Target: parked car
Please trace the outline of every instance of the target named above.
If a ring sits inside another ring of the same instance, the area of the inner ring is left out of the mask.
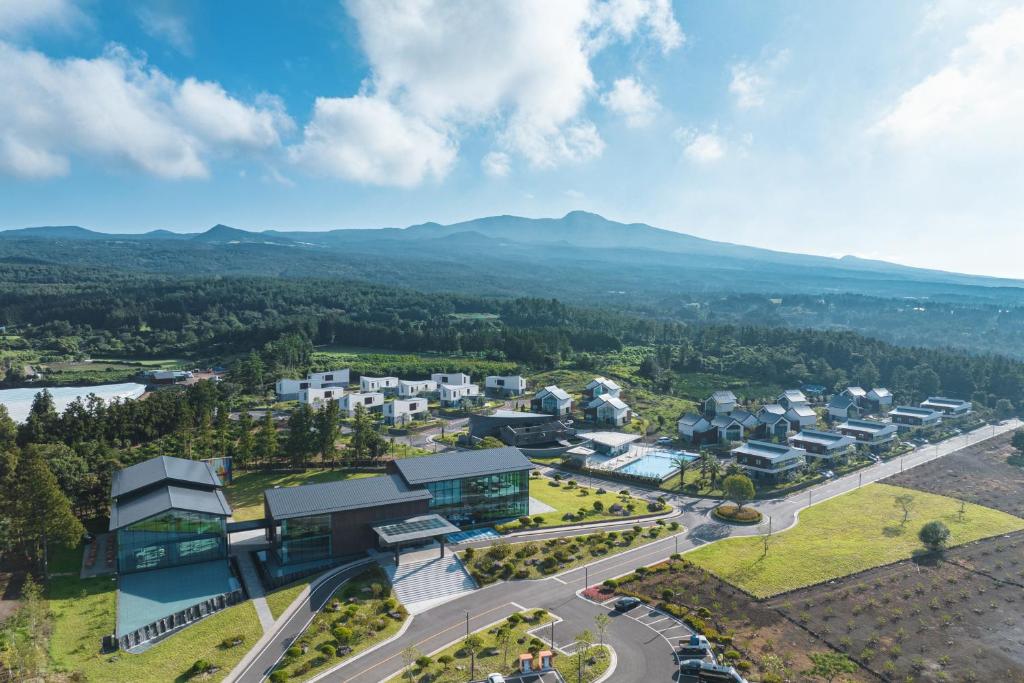
[[[657,439],[657,443],[666,444],[673,442],[673,438],[668,436],[663,436]]]
[[[487,678],[487,683],[505,683],[505,679],[503,675],[499,673],[490,673]]]
[[[634,597],[626,596],[615,601],[614,606],[617,611],[624,612],[634,609],[641,604],[640,600]]]
[[[835,476],[833,471],[831,470],[826,470],[823,472],[823,476],[828,479],[830,479],[834,477]]]

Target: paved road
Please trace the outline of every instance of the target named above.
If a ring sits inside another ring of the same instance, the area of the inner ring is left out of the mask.
[[[667,558],[672,552],[683,552],[729,536],[758,534],[758,527],[735,527],[713,521],[709,514],[718,501],[669,494],[668,499],[681,510],[675,518],[685,526],[685,530],[636,549],[543,580],[496,583],[416,616],[403,636],[325,676],[322,680],[358,683],[376,683],[387,679],[402,669],[401,651],[411,644],[426,654],[464,636],[467,611],[471,630],[478,630],[523,608],[543,607],[568,620],[563,629],[571,631],[569,638],[583,628],[593,628],[593,615],[602,609],[577,597],[575,591]],[[758,502],[757,507],[772,519],[775,532],[796,524],[798,512],[803,508],[937,458],[1022,425],[1016,420],[1000,426],[986,426],[933,447],[929,446],[786,497]],[[674,669],[671,651],[665,639],[635,620],[616,618],[607,636],[619,655],[619,665],[614,678],[617,683],[637,683],[672,680]],[[291,623],[264,654],[239,680],[258,683],[298,632]],[[549,535],[574,535],[586,532],[562,530]],[[659,494],[637,490],[636,494],[651,497]],[[308,618],[312,611],[307,607],[301,611]],[[556,626],[556,642],[561,642]]]

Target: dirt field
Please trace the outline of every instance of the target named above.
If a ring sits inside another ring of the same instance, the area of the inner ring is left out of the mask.
[[[1005,537],[982,541],[946,552],[946,558],[901,562],[827,584],[800,591],[768,601],[764,607],[776,609],[885,680],[929,682],[964,681],[1024,683],[1024,559],[1024,531]]]
[[[703,570],[688,563],[672,562],[671,570],[654,573],[620,585],[619,591],[637,595],[651,604],[662,602],[673,605],[705,623],[707,628],[700,630],[710,637],[712,631],[732,636],[732,644],[716,647],[719,657],[731,649],[738,652],[742,660],[753,665],[745,675],[752,681],[761,681],[764,673],[773,673],[788,681],[819,681],[804,674],[812,665],[807,654],[829,651],[829,646],[786,618],[782,613],[766,604],[755,600]],[[871,681],[877,679],[866,673],[842,676],[843,681]],[[673,591],[670,599],[665,600],[665,590]]]
[[[1009,513],[1024,518],[1024,468],[1007,464],[1006,459],[1012,452],[1010,432],[909,470],[883,481],[887,483],[954,497]]]

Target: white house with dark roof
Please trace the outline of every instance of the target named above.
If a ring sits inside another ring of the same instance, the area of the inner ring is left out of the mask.
[[[441,384],[439,387],[439,397],[441,405],[445,407],[455,407],[461,405],[464,401],[476,399],[480,394],[478,385],[474,384]]]
[[[339,398],[347,392],[343,387],[321,387],[319,388],[310,388],[299,391],[298,396],[298,401],[303,404],[316,406],[328,401],[335,400]]]
[[[747,433],[747,431],[741,422],[730,415],[719,415],[710,420],[711,425],[717,432],[719,442],[730,441],[741,441]]]
[[[418,396],[437,393],[438,389],[437,383],[432,380],[403,380],[399,379],[397,389],[397,396],[404,398],[410,398]]]
[[[428,402],[426,398],[418,397],[420,398],[400,399],[395,399],[388,401],[383,404],[383,414],[385,422],[389,424],[396,425],[405,424],[419,416],[427,415],[428,409]]]
[[[761,441],[752,440],[736,448],[731,451],[737,465],[753,478],[765,480],[778,481],[786,479],[802,468],[806,463],[806,452],[802,449],[782,444],[777,444]]]
[[[360,376],[360,391],[365,393],[374,392],[378,392],[386,394],[391,394],[397,392],[400,379],[392,376],[378,377]]]
[[[504,397],[521,396],[526,390],[526,379],[519,375],[509,375],[507,376],[486,376],[485,381],[485,393]]]
[[[787,411],[784,407],[778,404],[765,404],[755,414],[759,423],[758,432],[766,438],[785,438],[790,430],[790,423],[786,415]]]
[[[890,409],[894,402],[894,398],[891,392],[887,388],[881,387],[876,387],[867,392],[865,399],[867,406],[871,412],[878,413],[886,412]]]
[[[915,427],[928,427],[937,425],[941,423],[943,417],[943,413],[935,409],[907,406],[899,406],[889,412],[888,415],[892,422],[900,426],[901,430],[908,430]]]
[[[585,386],[583,394],[585,399],[592,399],[604,395],[615,397],[619,397],[621,393],[621,387],[613,380],[603,377],[596,377]]]
[[[869,446],[873,450],[884,450],[895,440],[898,430],[898,425],[873,420],[851,419],[835,427],[837,431],[845,435],[854,437],[858,444]]]
[[[703,413],[706,417],[711,418],[720,415],[727,415],[736,409],[738,402],[736,397],[731,391],[725,390],[715,392],[702,403]]]
[[[806,458],[813,458],[823,461],[831,461],[838,456],[846,456],[854,450],[856,442],[854,437],[834,432],[806,429],[789,438],[789,444],[794,447],[804,449]]]
[[[776,402],[787,410],[795,406],[808,406],[808,400],[806,396],[801,390],[795,389],[784,390],[776,399]]]
[[[572,400],[569,394],[556,385],[550,385],[542,389],[535,394],[531,400],[531,410],[536,413],[544,413],[556,416],[567,415],[571,413],[572,407]]]
[[[798,431],[805,428],[816,426],[818,417],[816,411],[808,405],[793,404],[787,411],[785,415],[791,426],[794,431]]]
[[[585,406],[585,414],[587,419],[597,424],[601,424],[617,426],[622,426],[631,421],[631,411],[628,405],[619,398],[608,394],[600,394]]]
[[[867,395],[867,391],[861,387],[857,386],[850,386],[843,390],[842,394],[849,397],[859,404]]]
[[[369,412],[381,412],[385,398],[383,393],[377,392],[353,392],[342,396],[338,401],[339,407],[341,413],[350,417],[355,414],[356,405],[361,405]]]
[[[688,413],[680,417],[677,423],[677,428],[681,438],[688,442],[696,444],[704,443],[710,440],[717,441],[717,437],[709,439],[707,435],[715,430],[710,421],[701,415],[694,413]]]
[[[460,373],[433,373],[431,376],[431,380],[433,381],[439,386],[443,384],[456,385],[466,385],[471,383],[471,378],[468,374]]]
[[[827,413],[830,419],[836,421],[844,421],[848,419],[856,419],[861,417],[862,411],[855,398],[844,392],[836,395],[831,398],[827,405]]]
[[[923,408],[927,408],[939,411],[948,416],[955,417],[966,415],[972,411],[972,402],[963,400],[945,397],[929,397],[918,405]]]

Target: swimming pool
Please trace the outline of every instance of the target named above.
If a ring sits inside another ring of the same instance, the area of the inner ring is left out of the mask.
[[[654,478],[660,480],[666,479],[677,472],[679,468],[677,462],[680,457],[689,462],[695,460],[700,456],[689,452],[663,449],[649,450],[638,458],[616,469],[615,471],[633,475]]]

